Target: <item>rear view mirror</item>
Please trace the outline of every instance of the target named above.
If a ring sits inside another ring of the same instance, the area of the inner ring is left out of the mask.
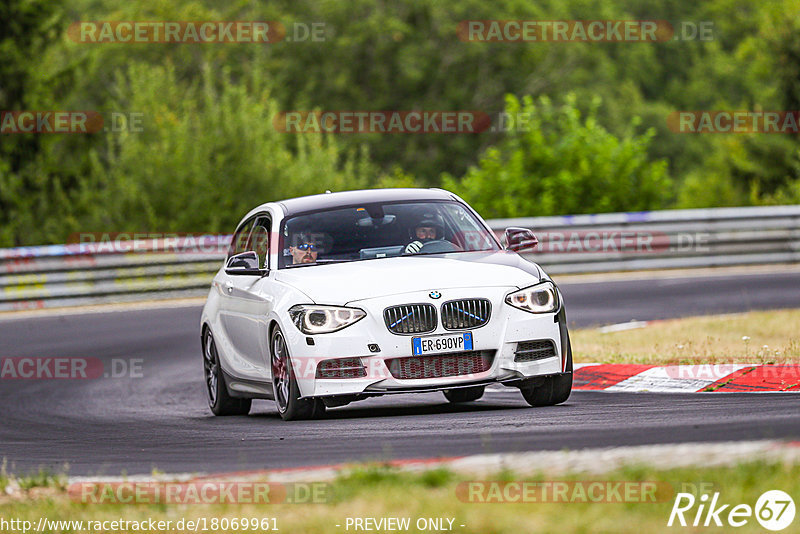
[[[369,227],[376,228],[384,226],[391,224],[396,220],[396,216],[392,214],[388,214],[381,217],[367,217],[356,220],[356,225],[360,227]]]
[[[259,267],[259,262],[258,255],[253,251],[248,251],[230,257],[226,265],[225,272],[230,275],[255,275],[260,276],[262,273]]]
[[[514,227],[510,227],[505,230],[505,237],[506,249],[512,251],[519,253],[526,252],[533,252],[538,244],[538,240],[532,231],[529,229]]]

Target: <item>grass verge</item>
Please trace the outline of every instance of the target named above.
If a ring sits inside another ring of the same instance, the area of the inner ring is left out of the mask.
[[[661,364],[740,363],[785,364],[800,364],[800,309],[771,311],[757,311],[737,314],[695,317],[654,322],[642,328],[615,332],[603,333],[598,329],[577,329],[571,331],[574,358],[576,362]]]
[[[362,467],[331,483],[328,502],[320,504],[232,505],[201,505],[85,504],[72,501],[63,488],[49,486],[46,491],[37,493],[31,488],[21,497],[0,499],[0,516],[36,522],[43,516],[51,520],[172,520],[206,518],[275,518],[279,530],[286,532],[322,533],[344,532],[347,518],[409,517],[413,526],[408,531],[418,532],[414,525],[419,518],[453,518],[453,531],[469,533],[518,533],[522,532],[607,533],[672,532],[676,527],[668,528],[667,523],[677,491],[685,491],[696,494],[720,492],[720,503],[754,505],[764,491],[780,489],[797,498],[800,494],[800,465],[765,461],[754,462],[728,467],[660,470],[644,466],[629,467],[592,477],[576,474],[560,476],[555,480],[587,484],[592,481],[610,481],[655,482],[671,491],[659,493],[658,502],[641,502],[642,498],[620,503],[592,502],[587,494],[569,492],[566,502],[479,503],[467,502],[463,484],[477,480],[442,469],[419,473],[410,473],[380,466]],[[484,480],[541,482],[552,481],[541,475],[519,477],[510,472],[502,472]],[[757,520],[753,517],[738,532],[763,532]],[[697,510],[696,505],[686,516],[691,523]]]

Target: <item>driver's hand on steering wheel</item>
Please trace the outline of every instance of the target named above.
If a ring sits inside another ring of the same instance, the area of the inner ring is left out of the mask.
[[[423,243],[419,241],[413,241],[406,246],[404,252],[406,254],[415,254],[419,252],[423,247]]]

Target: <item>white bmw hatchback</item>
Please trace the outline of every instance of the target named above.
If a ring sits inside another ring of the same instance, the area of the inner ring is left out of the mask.
[[[537,245],[531,230],[508,228],[505,233],[505,249],[479,215],[455,194],[439,189],[384,189],[323,194],[263,204],[248,213],[237,227],[226,261],[215,277],[201,319],[203,358],[207,398],[212,412],[217,415],[248,414],[252,399],[273,399],[281,416],[287,420],[318,417],[328,408],[383,394],[441,391],[450,403],[479,400],[488,384],[517,387],[531,406],[562,404],[570,395],[572,383],[572,358],[563,300],[557,287],[538,265],[525,260],[517,252]]]

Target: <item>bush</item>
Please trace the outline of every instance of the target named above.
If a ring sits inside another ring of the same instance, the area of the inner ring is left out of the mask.
[[[73,232],[145,231],[150,232],[229,232],[248,210],[263,202],[333,190],[365,188],[376,174],[366,152],[343,151],[331,136],[286,134],[278,132],[271,123],[278,108],[266,90],[258,91],[242,82],[234,84],[225,73],[216,78],[208,68],[200,80],[188,83],[178,81],[173,67],[157,67],[135,63],[114,78],[110,109],[143,113],[143,131],[105,132],[103,142],[85,152],[70,153],[69,145],[54,146],[26,170],[25,178],[0,170],[0,184],[16,215],[0,236],[3,245],[64,241]],[[32,190],[31,183],[36,184],[36,195],[22,193]],[[70,180],[69,187],[60,187],[61,180]],[[49,213],[37,223],[36,214]]]
[[[527,127],[514,130],[496,146],[485,151],[476,167],[471,168],[460,182],[449,176],[444,177],[445,186],[458,192],[486,217],[508,217],[653,209],[665,206],[672,193],[665,160],[649,161],[647,151],[654,133],[649,130],[643,135],[635,135],[636,120],[629,125],[630,133],[622,138],[615,137],[597,122],[596,113],[601,101],[595,100],[587,116],[582,118],[573,95],[568,95],[562,105],[556,105],[543,96],[535,104],[532,98],[526,96],[521,102],[514,96],[507,96],[506,113],[511,117],[528,117]]]

